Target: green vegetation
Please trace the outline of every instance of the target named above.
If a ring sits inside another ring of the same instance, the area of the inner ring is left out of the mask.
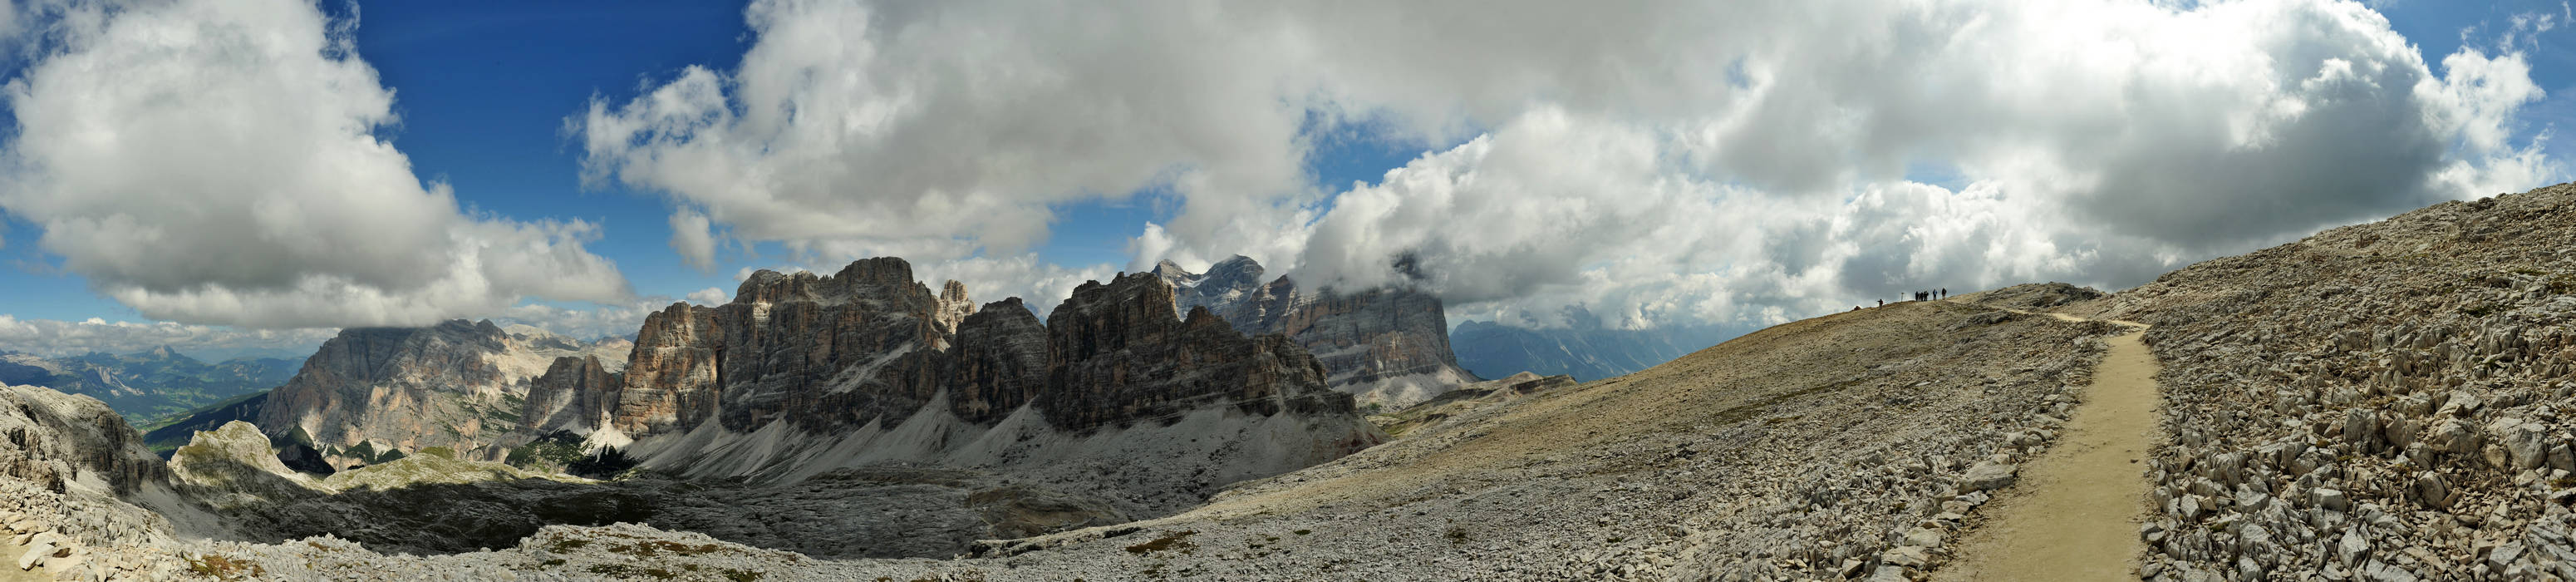
[[[186,558],[190,572],[205,578],[227,581],[259,579],[265,576],[264,568],[252,562],[215,554],[208,554],[200,557]]]
[[[44,386],[70,394],[85,395],[100,399],[130,422],[148,431],[168,424],[162,421],[285,383],[295,373],[298,361],[278,359],[240,359],[210,364],[164,349],[121,355],[94,353],[68,357],[42,358],[18,354],[0,362],[0,371],[11,377],[13,384]]]
[[[533,470],[559,470],[585,458],[582,438],[568,431],[558,430],[539,437],[526,444],[511,449],[505,459],[505,463],[515,467]]]
[[[597,453],[566,464],[566,472],[576,476],[598,479],[612,479],[636,467],[637,462],[615,447],[604,447]]]

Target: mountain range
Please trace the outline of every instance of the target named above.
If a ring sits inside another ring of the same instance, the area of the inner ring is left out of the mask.
[[[48,358],[26,353],[0,352],[0,383],[53,388],[64,392],[97,398],[125,417],[141,421],[161,418],[281,385],[295,373],[302,360],[278,358],[239,358],[212,364],[181,354],[167,346],[121,356],[95,352],[76,356]]]
[[[1648,329],[1621,329],[1604,327],[1587,312],[1578,309],[1571,312],[1572,325],[1566,327],[1528,328],[1475,320],[1463,322],[1449,333],[1460,366],[1479,376],[1498,377],[1524,371],[1544,375],[1569,375],[1581,381],[1606,379],[1646,369],[1718,343],[1742,332],[1713,326],[1671,324]]]

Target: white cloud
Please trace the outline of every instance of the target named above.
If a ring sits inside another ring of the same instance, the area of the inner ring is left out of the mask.
[[[997,258],[980,257],[915,264],[916,277],[927,283],[935,294],[946,280],[957,280],[966,285],[971,299],[980,304],[1018,296],[1033,311],[1043,317],[1069,297],[1074,289],[1088,281],[1107,281],[1119,272],[1109,265],[1067,267],[1041,261],[1033,253]]]
[[[499,313],[523,297],[614,302],[631,296],[615,265],[583,248],[598,236],[595,224],[470,216],[443,183],[423,183],[384,133],[398,125],[393,94],[354,50],[347,22],[330,21],[306,1],[242,0],[219,2],[157,2],[111,7],[86,2],[65,6],[31,53],[41,55],[4,89],[17,131],[0,156],[0,208],[41,228],[40,245],[103,293],[154,319],[273,328],[427,324],[445,318]]]
[[[669,245],[681,255],[687,263],[703,271],[713,269],[716,240],[710,229],[710,222],[707,217],[692,210],[683,209],[673,213],[670,218],[670,227],[673,233]]]
[[[1008,257],[1045,236],[1053,205],[1153,188],[1182,200],[1180,214],[1139,233],[1130,269],[1167,257],[1194,264],[1240,252],[1319,284],[1419,283],[1445,296],[1454,312],[1541,321],[1578,304],[1622,326],[1693,317],[1712,322],[1774,322],[1919,288],[1963,289],[2045,279],[2127,286],[2183,263],[2439,201],[2527,188],[2568,175],[2515,115],[2543,96],[2514,42],[2447,55],[2437,69],[2365,5],[2331,0],[1985,2],[1854,0],[1777,4],[1673,2],[1611,8],[1565,3],[1434,2],[1206,4],[960,2],[891,6],[824,0],[761,0],[746,11],[757,39],[734,71],[691,68],[627,101],[599,100],[578,117],[590,178],[664,192],[740,241],[779,241],[805,261],[894,253],[1044,292],[1084,274]],[[1300,172],[1318,133],[1354,127],[1432,150],[1372,185],[1311,184]]]
[[[252,353],[302,356],[309,353],[337,331],[328,329],[256,330],[219,326],[190,325],[164,322],[151,323],[108,322],[96,317],[78,322],[37,319],[22,319],[0,313],[0,351],[14,351],[46,356],[61,356],[95,352],[123,354],[170,346],[185,352],[201,354]]]
[[[731,295],[729,291],[719,288],[712,287],[690,293],[686,297],[689,302],[704,306],[717,306],[728,302]]]
[[[543,304],[527,304],[510,307],[492,319],[497,322],[531,325],[556,334],[583,340],[605,337],[629,337],[637,333],[646,317],[671,305],[674,301],[666,297],[647,297],[616,304],[595,304],[576,308]]]

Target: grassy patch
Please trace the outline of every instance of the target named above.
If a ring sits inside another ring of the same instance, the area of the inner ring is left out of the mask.
[[[655,541],[645,541],[630,545],[617,545],[609,548],[608,552],[643,557],[650,557],[666,554],[682,556],[691,556],[715,552],[721,548],[713,544],[690,545],[667,541]]]
[[[185,560],[189,565],[189,571],[203,577],[227,581],[257,579],[265,576],[265,569],[254,563],[222,555],[210,554]]]

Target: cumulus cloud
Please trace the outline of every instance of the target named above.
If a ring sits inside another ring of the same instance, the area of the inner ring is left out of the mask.
[[[0,153],[0,209],[38,226],[40,246],[105,294],[154,319],[271,328],[425,324],[446,318],[497,313],[525,297],[617,303],[632,296],[615,265],[583,248],[598,236],[598,226],[579,221],[520,221],[463,210],[446,184],[423,182],[385,135],[398,125],[393,94],[354,50],[349,34],[355,22],[329,20],[307,1],[246,0],[219,2],[148,2],[110,7],[91,2],[64,5],[32,51],[39,56],[4,87],[15,131]]]
[[[611,337],[631,337],[640,329],[646,317],[671,305],[675,301],[666,297],[646,297],[612,304],[597,304],[574,307],[543,304],[527,304],[510,307],[491,319],[500,323],[530,325],[556,334],[583,340]]]
[[[265,354],[308,354],[336,332],[322,329],[259,330],[162,322],[150,323],[110,322],[95,318],[77,322],[39,319],[19,319],[11,315],[0,314],[0,351],[14,351],[46,356],[61,356],[97,352],[120,354],[139,352],[165,346],[200,354],[260,353]]]
[[[670,243],[671,247],[680,254],[687,263],[702,270],[713,269],[716,240],[710,229],[710,222],[707,217],[694,211],[684,209],[671,215],[670,226],[673,233]]]
[[[1022,298],[1025,305],[1042,317],[1069,297],[1074,289],[1088,281],[1107,281],[1119,272],[1108,265],[1096,265],[1068,267],[1042,261],[1033,253],[998,258],[980,257],[915,264],[916,276],[932,286],[935,293],[946,280],[957,280],[966,285],[971,298],[980,304],[1012,297]]]
[[[730,292],[720,288],[711,287],[691,293],[686,296],[688,301],[699,305],[710,306],[720,305],[729,302]]]
[[[1416,285],[1442,294],[1455,314],[1545,324],[1575,305],[1623,327],[1694,318],[1707,322],[1777,322],[1919,288],[1964,289],[2046,279],[2124,287],[2185,263],[2448,199],[2524,189],[2566,177],[2564,162],[2542,153],[2547,129],[2521,126],[2516,115],[2542,98],[2518,40],[2470,45],[2432,64],[2365,4],[2336,0],[2251,0],[2176,4],[2103,0],[2031,3],[1865,0],[1783,3],[1658,2],[1615,9],[1562,3],[1418,2],[1258,5],[959,2],[894,6],[831,0],[760,0],[746,12],[756,39],[736,70],[688,69],[628,100],[599,100],[577,117],[589,177],[669,194],[679,216],[698,212],[733,236],[820,254],[891,254],[996,265],[1045,234],[1053,205],[1150,189],[1181,200],[1179,214],[1138,234],[1130,269],[1167,257],[1191,264],[1242,252],[1319,285]],[[1429,151],[1371,184],[1312,184],[1301,172],[1319,134],[1355,127]],[[2515,23],[2518,32],[2555,25],[2538,15]]]

